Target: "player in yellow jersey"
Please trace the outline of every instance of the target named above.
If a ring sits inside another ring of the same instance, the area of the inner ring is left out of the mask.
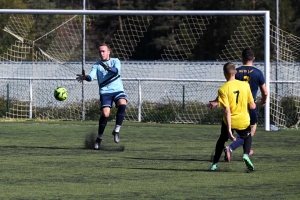
[[[261,105],[263,106],[265,105],[268,94],[265,83],[265,79],[262,71],[253,66],[253,63],[255,59],[254,53],[249,47],[243,49],[241,57],[243,65],[237,68],[237,72],[235,76],[236,79],[239,80],[248,82],[250,86],[254,100],[256,103],[258,90],[260,89],[261,95]],[[239,147],[243,145],[244,139],[237,136],[236,141],[232,142],[229,146],[224,147],[225,154],[224,159],[225,161],[230,162],[232,152]],[[258,108],[251,110],[249,110],[250,118],[251,134],[253,138],[256,131],[258,120]],[[209,102],[209,107],[212,108],[216,107],[218,104],[218,97],[214,100]],[[249,155],[252,155],[255,151],[251,150]]]
[[[241,81],[235,79],[236,69],[234,64],[227,62],[223,67],[223,71],[227,82],[220,87],[218,91],[218,98],[219,106],[224,109],[224,115],[222,121],[221,133],[219,138],[216,144],[215,150],[215,154],[213,159],[213,163],[209,169],[211,172],[217,169],[218,162],[220,158],[223,151],[225,142],[229,139],[235,142],[236,138],[232,135],[234,131],[242,138],[245,140],[243,146],[244,152],[243,159],[249,171],[253,171],[254,167],[249,157],[249,153],[251,148],[252,138],[251,134],[250,119],[248,105],[250,109],[255,109],[256,107],[250,88],[249,83]]]

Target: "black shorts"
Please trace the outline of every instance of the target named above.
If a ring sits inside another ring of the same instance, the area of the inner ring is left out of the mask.
[[[240,137],[244,139],[248,137],[250,134],[251,136],[251,128],[250,124],[247,128],[242,130],[232,129],[232,134],[235,131]],[[227,138],[226,141],[229,139],[228,134],[228,129],[226,124],[225,124],[223,120],[222,119],[221,135],[223,137],[225,138],[223,139]]]

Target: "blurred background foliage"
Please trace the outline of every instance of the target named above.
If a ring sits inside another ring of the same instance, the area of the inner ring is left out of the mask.
[[[86,0],[86,10],[270,10],[271,24],[276,25],[276,1],[272,0],[177,0]],[[170,41],[178,23],[179,16],[153,16],[150,26],[152,26],[144,35],[136,49],[130,58],[132,60],[156,60],[160,59],[164,49]],[[210,20],[210,24],[207,28],[206,32],[194,48],[193,53],[190,58],[192,60],[216,60],[226,44],[236,27],[236,23],[233,22],[233,18],[229,16],[218,16]],[[87,45],[86,56],[86,60],[98,60],[98,55],[96,49],[99,43],[103,42],[110,43],[115,32],[121,28],[120,22],[126,16],[111,16],[95,15],[87,28],[87,41],[91,41]],[[4,0],[0,0],[0,7],[3,9],[83,9],[83,0],[72,0],[68,1],[60,0],[41,0],[37,1],[29,0],[16,0],[10,1]],[[280,6],[279,28],[289,33],[300,36],[300,0],[286,0],[278,2]],[[35,38],[35,34],[42,30],[51,23],[53,17],[58,16],[37,16],[41,22],[35,29],[35,33],[31,33],[30,37]],[[15,39],[2,31],[0,34],[1,41],[0,48],[1,55]],[[256,60],[263,60],[263,44],[255,46]],[[4,27],[8,19],[8,15],[1,14],[0,17],[0,26]],[[80,53],[72,59],[80,60]]]

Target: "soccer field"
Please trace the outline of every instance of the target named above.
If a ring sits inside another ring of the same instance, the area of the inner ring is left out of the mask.
[[[102,149],[98,151],[85,148],[85,140],[91,135],[96,133],[98,128],[97,122],[78,122],[74,121],[62,122],[1,122],[0,139],[0,158],[1,162],[0,173],[0,199],[128,199],[132,200],[151,199],[294,199],[300,199],[300,172],[299,168],[300,148],[299,140],[300,136],[300,130],[282,130],[275,132],[265,132],[261,126],[254,137],[252,147],[256,153],[251,158],[256,170],[251,173],[246,173],[246,167],[242,160],[242,148],[233,152],[231,163],[220,161],[217,171],[211,172],[207,171],[211,164],[211,156],[218,138],[220,129],[219,125],[160,124],[144,123],[124,123],[120,135],[121,140],[120,144],[115,144],[111,133],[114,123],[109,123],[105,131]]]

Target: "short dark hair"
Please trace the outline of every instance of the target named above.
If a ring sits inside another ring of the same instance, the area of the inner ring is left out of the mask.
[[[230,62],[226,62],[228,63],[224,64],[223,68],[223,72],[226,74],[235,74],[236,70],[236,68],[234,64]]]
[[[100,46],[106,46],[109,50],[110,51],[111,51],[110,46],[106,43],[101,43],[98,48],[100,48]]]
[[[253,60],[254,56],[254,52],[249,48],[245,48],[244,50],[243,48],[242,55],[242,59],[246,61],[250,61]]]

